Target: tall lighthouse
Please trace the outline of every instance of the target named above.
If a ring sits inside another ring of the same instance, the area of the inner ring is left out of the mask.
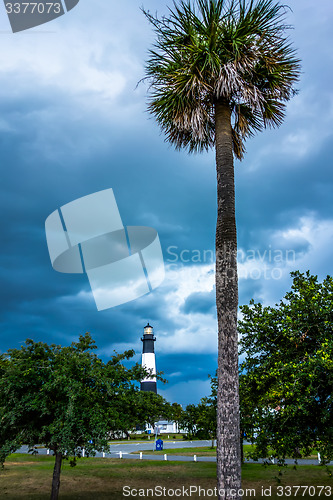
[[[144,334],[141,340],[143,342],[142,359],[142,367],[148,370],[151,369],[153,374],[156,374],[156,368],[154,348],[154,343],[156,340],[153,333],[153,327],[148,323],[144,328]],[[141,391],[151,391],[157,393],[156,376],[148,376],[141,381]]]

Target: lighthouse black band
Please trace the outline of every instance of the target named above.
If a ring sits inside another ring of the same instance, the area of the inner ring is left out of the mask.
[[[151,337],[148,339],[144,337],[142,340],[143,342],[143,353],[154,353],[154,343],[156,339]]]
[[[157,393],[157,387],[156,382],[144,381],[145,382],[141,382],[141,391],[150,391],[156,393]]]

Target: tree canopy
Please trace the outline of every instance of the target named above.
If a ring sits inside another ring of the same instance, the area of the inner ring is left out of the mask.
[[[208,397],[202,397],[198,405],[192,404],[187,405],[185,410],[183,410],[179,420],[179,426],[188,433],[188,438],[205,438],[209,437],[212,441],[212,447],[214,447],[214,440],[216,439],[217,429],[217,377],[210,377],[211,393]]]
[[[172,410],[171,406],[162,396],[151,391],[140,391],[136,396],[133,409],[135,413],[136,417],[140,416],[140,424],[148,424],[152,427],[154,427],[154,424],[161,419],[169,419],[172,415]]]
[[[146,74],[151,83],[149,109],[165,132],[168,140],[178,148],[185,147],[192,151],[207,149],[215,146],[215,104],[222,99],[229,105],[232,115],[233,150],[237,158],[243,158],[245,139],[264,128],[279,126],[283,121],[285,110],[285,102],[291,98],[295,91],[293,86],[299,77],[299,61],[285,33],[288,27],[285,22],[286,7],[273,0],[198,0],[175,2],[167,17],[158,18],[145,11],[147,17],[154,27],[157,37],[146,67]]]
[[[85,334],[69,346],[50,345],[28,339],[20,349],[11,349],[0,357],[0,460],[3,464],[6,457],[24,443],[32,447],[40,442],[55,453],[55,467],[52,486],[52,498],[56,499],[59,491],[61,462],[64,457],[80,457],[84,448],[87,455],[94,455],[95,451],[108,451],[108,439],[111,433],[133,428],[138,422],[146,421],[146,409],[142,403],[147,398],[139,392],[138,382],[148,374],[138,363],[127,369],[122,362],[134,356],[134,351],[127,351],[122,354],[114,354],[108,362],[104,363],[94,351],[97,347],[89,334]],[[160,412],[164,402],[160,400],[157,411],[154,407],[155,399],[148,404],[149,413]]]
[[[297,459],[310,454],[311,449],[315,448],[320,452],[323,463],[332,460],[333,456],[333,279],[329,275],[321,282],[309,272],[302,273],[298,272],[291,273],[293,280],[291,289],[279,303],[272,307],[251,301],[250,305],[241,307],[242,319],[239,323],[239,332],[241,336],[241,353],[245,354],[245,359],[241,366],[240,384],[242,425],[248,439],[256,443],[256,456],[265,457],[271,455],[282,460],[289,456]]]

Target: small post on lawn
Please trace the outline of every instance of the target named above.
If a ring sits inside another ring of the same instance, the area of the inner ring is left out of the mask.
[[[164,454],[164,460],[167,461],[167,454]]]
[[[318,453],[318,459],[319,465],[321,462],[321,456],[319,452]]]
[[[104,459],[105,457],[105,453],[104,451],[102,455],[103,457]]]
[[[197,462],[197,455],[194,455],[193,459],[194,457],[194,462]]]
[[[122,451],[120,451],[119,454],[119,458],[122,459]]]
[[[50,451],[51,450],[47,449],[47,455],[49,455]]]
[[[85,449],[83,449],[82,452],[82,457],[85,457]]]
[[[140,454],[140,460],[142,460],[143,453],[141,451]]]

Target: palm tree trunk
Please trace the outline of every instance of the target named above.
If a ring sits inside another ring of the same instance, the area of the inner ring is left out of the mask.
[[[244,462],[244,450],[243,446],[244,438],[243,439],[244,433],[242,429],[241,428],[240,435],[240,443],[241,463],[243,466]]]
[[[59,491],[60,485],[60,478],[62,459],[62,453],[58,452],[55,452],[55,463],[54,467],[52,485],[51,496],[51,500],[58,500]]]
[[[216,297],[218,324],[218,385],[217,408],[217,469],[219,498],[226,500],[239,500],[238,490],[241,486],[241,478],[239,412],[238,344],[237,325],[238,294],[237,259],[237,240],[235,214],[235,198],[233,152],[230,108],[227,103],[219,101],[215,107],[216,160],[217,174],[217,192],[218,210],[216,232]]]

